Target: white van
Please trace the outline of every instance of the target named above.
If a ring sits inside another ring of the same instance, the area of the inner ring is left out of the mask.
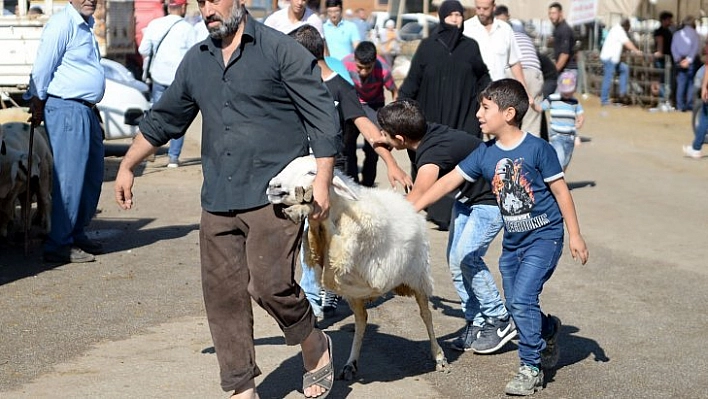
[[[417,40],[423,38],[423,27],[427,22],[428,28],[428,35],[436,28],[439,23],[439,19],[433,16],[421,13],[404,13],[401,17],[402,20],[399,35],[403,41]],[[385,22],[390,19],[396,21],[397,16],[391,16],[388,12],[378,11],[374,11],[370,15],[367,21],[370,27],[370,34],[372,40],[385,30]]]

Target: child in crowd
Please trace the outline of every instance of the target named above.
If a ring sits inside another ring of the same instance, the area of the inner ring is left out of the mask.
[[[551,146],[541,139],[520,130],[519,126],[528,108],[528,97],[522,84],[512,79],[501,79],[490,84],[481,94],[481,105],[477,115],[483,133],[491,135],[493,139],[481,145],[459,164],[454,171],[444,176],[415,201],[415,208],[420,211],[466,181],[473,182],[483,178],[490,181],[504,221],[504,237],[499,264],[507,307],[518,329],[520,366],[516,375],[506,386],[505,393],[512,395],[530,395],[543,388],[544,378],[543,370],[554,368],[559,358],[558,337],[562,322],[556,317],[542,313],[539,301],[543,286],[553,273],[562,252],[564,233],[563,220],[567,228],[571,255],[585,264],[588,258],[588,250],[581,234],[573,200],[564,178],[563,171]]]
[[[310,25],[302,25],[288,34],[308,50],[315,58],[321,70],[321,76],[335,103],[335,107],[338,113],[338,122],[343,130],[358,129],[372,148],[384,161],[387,167],[389,181],[393,187],[398,182],[405,188],[412,185],[412,180],[398,165],[389,150],[375,142],[381,139],[381,134],[378,127],[368,119],[359,101],[354,87],[336,73],[330,69],[325,61],[324,52],[324,41],[317,30]],[[303,250],[301,253],[302,274],[300,284],[308,299],[319,322],[335,313],[340,297],[333,293],[322,289],[316,280],[314,270],[304,262]],[[343,171],[346,164],[346,158],[341,150],[335,158],[335,167]]]
[[[573,152],[575,146],[580,143],[580,139],[577,133],[577,129],[581,128],[584,122],[584,111],[582,106],[574,96],[576,85],[576,77],[574,73],[565,71],[560,75],[558,87],[558,92],[550,95],[543,101],[541,105],[534,104],[536,111],[540,112],[548,110],[550,114],[550,120],[549,141],[556,152],[563,171],[565,172],[571,159]]]
[[[376,123],[376,112],[385,105],[384,88],[391,92],[394,101],[397,97],[397,90],[390,67],[378,54],[375,46],[372,42],[364,41],[358,44],[353,54],[346,55],[342,60],[352,79],[359,99],[367,115],[372,122]],[[373,187],[376,176],[378,156],[369,142],[365,141],[363,149],[365,156],[361,172],[362,178],[358,179],[358,169],[356,153],[358,132],[354,131],[353,134],[346,134],[344,139],[345,143],[345,154],[347,161],[346,173],[356,181],[367,187]]]
[[[465,331],[451,344],[454,349],[485,354],[493,353],[501,348],[518,333],[507,312],[493,278],[483,258],[490,244],[504,225],[488,181],[481,179],[473,183],[460,185],[453,207],[447,253],[452,280],[460,298],[466,321]],[[388,104],[378,112],[378,122],[391,147],[415,151],[415,165],[418,171],[412,189],[406,198],[413,203],[441,177],[451,172],[457,164],[483,142],[467,132],[434,123],[426,123],[421,107],[412,99],[403,99]]]

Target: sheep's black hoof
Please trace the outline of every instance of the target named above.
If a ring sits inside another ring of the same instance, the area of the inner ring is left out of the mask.
[[[351,381],[353,381],[355,376],[356,376],[357,370],[356,363],[352,364],[349,364],[345,365],[341,372],[339,374],[337,378],[340,380]]]
[[[441,372],[448,373],[452,370],[450,370],[450,366],[446,358],[444,358],[440,360],[436,360],[436,371]]]

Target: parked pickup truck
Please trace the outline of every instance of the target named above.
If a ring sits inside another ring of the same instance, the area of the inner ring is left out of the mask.
[[[106,73],[106,92],[102,101],[97,104],[103,120],[106,139],[115,139],[131,137],[136,133],[139,121],[143,113],[150,108],[149,95],[147,86],[134,79],[123,65],[127,57],[135,53],[135,33],[134,2],[130,0],[98,0],[97,8],[94,16],[96,20],[94,29],[103,59],[102,64]],[[0,90],[4,100],[12,99],[20,104],[22,95],[28,88],[29,78],[39,45],[42,29],[53,12],[66,7],[66,1],[46,0],[43,4],[44,14],[34,18],[27,15],[27,0],[18,0],[18,15],[0,16],[0,48],[2,52],[0,59]]]

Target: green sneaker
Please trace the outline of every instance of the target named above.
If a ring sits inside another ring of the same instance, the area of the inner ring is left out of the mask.
[[[534,394],[534,393],[543,389],[543,382],[544,376],[543,371],[531,366],[524,365],[519,368],[517,375],[506,385],[505,391],[507,395],[526,396]]]
[[[549,314],[548,316],[553,326],[553,332],[549,337],[545,338],[546,344],[546,348],[541,353],[541,368],[547,370],[554,368],[558,362],[560,357],[560,348],[558,344],[558,338],[561,328],[561,322],[559,318]]]

